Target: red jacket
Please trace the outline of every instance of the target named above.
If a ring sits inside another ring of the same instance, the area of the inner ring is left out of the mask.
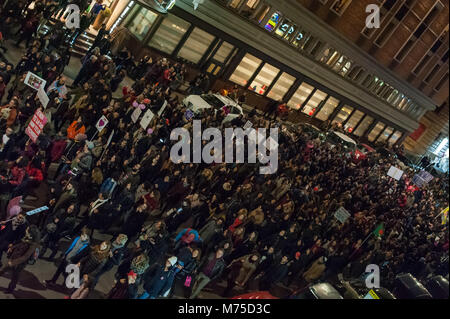
[[[34,168],[29,164],[26,169],[26,171],[29,177],[34,177],[36,181],[40,181],[39,182],[43,181],[44,178],[43,173],[41,169]]]
[[[24,168],[20,168],[16,166],[13,166],[11,169],[12,178],[9,181],[10,184],[16,186],[21,184],[25,176],[26,172]]]

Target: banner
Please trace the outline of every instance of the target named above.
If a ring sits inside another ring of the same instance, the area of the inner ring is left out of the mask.
[[[36,90],[38,90],[42,87],[43,88],[45,87],[46,81],[35,74],[29,71],[26,76],[24,83],[29,86]]]
[[[38,137],[42,131],[44,127],[47,122],[47,119],[43,112],[38,109],[33,116],[28,126],[25,131],[26,135],[34,142],[32,143],[36,143]]]
[[[101,132],[108,123],[108,122],[107,118],[103,115],[99,120],[96,125],[96,127],[99,133],[100,132]]]
[[[47,206],[44,206],[40,207],[26,213],[27,216],[31,216],[38,213],[49,209]]]

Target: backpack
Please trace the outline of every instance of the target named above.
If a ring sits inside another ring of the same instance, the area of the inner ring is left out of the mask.
[[[33,265],[35,264],[39,257],[40,251],[41,250],[37,247],[35,250],[35,251],[30,257],[28,261],[28,264]]]
[[[107,178],[102,184],[100,188],[100,193],[104,193],[108,194],[108,197],[110,197],[115,188],[117,184],[117,183],[114,179],[110,178]]]

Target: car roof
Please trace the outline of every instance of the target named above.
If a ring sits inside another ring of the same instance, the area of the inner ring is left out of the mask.
[[[351,143],[356,145],[357,144],[356,141],[355,141],[344,134],[336,131],[331,131],[340,138],[347,142]]]
[[[333,286],[328,283],[320,283],[310,287],[310,291],[319,299],[344,299],[341,295]]]
[[[318,131],[321,131],[319,128],[311,124],[307,123],[300,123],[300,125],[307,126],[308,126]]]
[[[231,105],[237,108],[242,112],[242,107],[237,103],[231,99],[222,95],[218,94],[211,94],[220,100],[225,104],[227,105]]]
[[[375,149],[366,144],[363,143],[359,144],[364,147],[370,151],[374,152],[375,150]]]

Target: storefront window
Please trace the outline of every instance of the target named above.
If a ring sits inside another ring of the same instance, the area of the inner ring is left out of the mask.
[[[338,60],[340,56],[341,56],[339,52],[335,51],[334,51],[326,62],[327,65],[329,66],[333,66]]]
[[[367,115],[353,132],[354,135],[358,136],[362,136],[373,122],[374,120],[372,117],[368,116]]]
[[[325,121],[329,118],[338,105],[340,101],[333,97],[329,97],[323,106],[320,110],[316,115],[316,118],[320,120]]]
[[[289,41],[296,33],[297,27],[288,19],[284,19],[275,32],[275,34],[276,34],[284,39]]]
[[[277,68],[269,64],[265,64],[252,83],[249,88],[251,90],[259,94],[263,95],[271,84],[279,72],[280,70]]]
[[[349,70],[350,70],[352,66],[352,62],[351,61],[347,61],[349,62],[346,62],[344,66],[340,72],[341,77],[342,76],[345,76]]]
[[[231,81],[244,87],[248,85],[248,81],[252,76],[263,61],[247,53],[242,60],[229,79]]]
[[[253,14],[257,8],[260,2],[260,0],[246,0],[244,4],[240,14],[245,17],[248,18],[250,18]]]
[[[213,58],[215,60],[222,63],[225,63],[226,60],[231,53],[234,48],[235,47],[231,44],[227,42],[223,42],[220,47],[215,54]]]
[[[353,108],[347,105],[346,105],[342,107],[342,108],[333,120],[332,123],[341,123],[345,121],[350,115],[353,111]]]
[[[307,33],[303,30],[299,30],[293,38],[291,43],[295,46],[298,47],[302,45],[305,41],[307,36]]]
[[[371,142],[373,142],[384,128],[385,126],[386,125],[381,122],[378,122],[369,134],[368,136],[368,140]]]
[[[307,103],[302,112],[312,117],[316,111],[317,107],[326,99],[327,94],[319,90],[316,90]]]
[[[364,115],[364,113],[358,110],[356,110],[349,120],[347,122],[345,126],[345,128],[348,132],[352,133],[356,126],[362,118]]]
[[[334,66],[333,65],[333,70],[337,72],[339,72],[345,63],[346,63],[347,59],[345,56],[341,56]]]
[[[321,59],[320,57],[320,62],[322,63],[326,63],[335,52],[335,50],[333,48],[329,47],[323,52]]]
[[[295,81],[294,77],[286,73],[283,73],[274,85],[270,91],[266,96],[270,98],[277,101],[281,100],[291,87]]]
[[[265,26],[265,29],[270,32],[274,31],[281,20],[281,13],[279,12],[274,12]]]
[[[388,143],[391,145],[395,144],[402,136],[404,134],[400,131],[396,131],[389,140]]]
[[[201,59],[213,41],[215,37],[212,35],[196,27],[195,27],[187,40],[179,52],[178,56],[183,58],[194,63],[198,63]]]
[[[300,109],[302,105],[310,94],[314,88],[306,83],[302,83],[300,87],[297,90],[289,101],[287,105],[291,108],[296,109],[296,110]]]
[[[239,7],[243,0],[232,0],[229,5],[230,7],[235,9]]]
[[[130,32],[134,35],[141,41],[143,40],[156,20],[159,15],[145,8],[141,7],[136,16],[127,27]]]
[[[387,127],[384,131],[380,136],[377,141],[378,142],[385,142],[391,135],[394,132],[394,128],[391,127]]]
[[[150,41],[149,46],[168,54],[172,54],[172,53],[190,26],[188,22],[171,14],[169,14],[164,20]]]
[[[264,5],[259,11],[256,15],[256,18],[258,22],[259,23],[263,22],[262,21],[266,16],[268,14],[271,7],[267,5]]]

